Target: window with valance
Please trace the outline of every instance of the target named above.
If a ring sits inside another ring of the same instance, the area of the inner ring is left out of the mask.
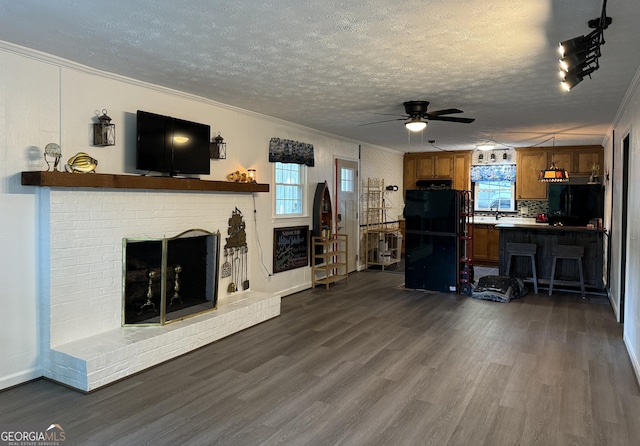
[[[314,167],[314,162],[313,145],[301,142],[291,140],[276,138],[271,138],[269,148],[269,162],[274,162],[297,164],[302,164],[310,167]]]
[[[502,165],[473,165],[471,168],[471,182],[486,181],[499,181],[516,182],[516,165],[510,164],[504,164]]]
[[[516,166],[504,164],[502,165],[473,165],[471,169],[471,178],[474,188],[474,210],[479,211],[516,211],[515,192]]]

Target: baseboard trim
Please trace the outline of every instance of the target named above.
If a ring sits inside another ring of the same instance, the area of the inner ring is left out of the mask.
[[[640,386],[640,363],[632,347],[628,342],[626,336],[623,336],[623,340],[627,349],[627,351],[633,367],[638,385]]]
[[[28,369],[0,378],[0,391],[4,390],[24,384],[39,379],[43,377],[43,371],[42,367],[36,367]]]

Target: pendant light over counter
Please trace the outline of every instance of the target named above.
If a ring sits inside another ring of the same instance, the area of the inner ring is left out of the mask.
[[[552,159],[549,168],[541,170],[538,176],[538,180],[541,182],[565,182],[569,181],[569,175],[567,171],[563,168],[559,168],[556,166],[554,158],[555,154],[555,134],[553,138]]]

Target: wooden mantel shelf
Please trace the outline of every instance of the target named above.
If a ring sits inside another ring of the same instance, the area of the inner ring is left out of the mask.
[[[227,181],[215,181],[196,179],[142,176],[136,175],[90,174],[69,173],[63,172],[30,171],[22,173],[21,185],[26,185],[42,187],[100,188],[156,189],[165,190],[200,191],[233,192],[249,193],[256,192],[269,192],[269,184],[249,183],[239,183]]]

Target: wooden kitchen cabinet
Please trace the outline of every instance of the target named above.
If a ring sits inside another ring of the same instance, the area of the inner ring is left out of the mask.
[[[411,156],[411,154],[405,154],[404,158],[403,177],[403,185],[404,187],[403,192],[411,189],[415,189],[416,185],[417,177],[417,161],[415,156]]]
[[[499,261],[499,230],[492,224],[474,224],[474,235],[473,244],[474,248],[473,255],[475,265],[497,266]]]
[[[551,163],[554,162],[557,168],[564,168],[569,174],[571,178],[572,172],[573,160],[574,156],[572,152],[568,151],[552,151],[548,151],[547,156],[547,167],[551,166]]]
[[[459,190],[471,190],[470,178],[471,158],[471,151],[465,151],[463,152],[454,152],[453,157],[454,157],[453,174],[453,188]]]
[[[454,160],[452,154],[441,154],[422,154],[422,156],[417,157],[417,179],[451,179],[453,176],[453,166]]]
[[[600,175],[602,175],[604,159],[604,149],[600,146],[586,146],[575,152],[573,159],[572,172],[573,175],[579,175],[590,176],[593,164],[597,164],[600,168]]]
[[[553,161],[557,168],[563,168],[569,173],[569,177],[587,177],[591,175],[591,170],[594,163],[600,166],[602,172],[604,160],[604,150],[602,146],[594,145],[587,146],[568,146],[521,148],[516,149],[517,156],[516,179],[516,194],[518,199],[547,199],[547,183],[538,181],[538,174],[540,170],[550,167]]]
[[[409,153],[405,154],[404,161],[404,190],[415,189],[417,180],[429,180],[450,179],[454,189],[465,190],[469,190],[470,184],[470,171],[471,151],[457,151],[453,152],[431,152]]]
[[[562,146],[553,148],[547,148],[548,158],[548,163],[555,161],[556,167],[563,168],[569,173],[570,178],[573,176],[590,176],[593,164],[599,165],[601,170],[604,160],[604,150],[602,146],[594,145],[589,146]]]
[[[516,149],[516,193],[517,199],[547,199],[547,184],[538,181],[538,175],[541,170],[548,167],[547,156],[547,151],[543,148],[531,148],[527,149]]]

